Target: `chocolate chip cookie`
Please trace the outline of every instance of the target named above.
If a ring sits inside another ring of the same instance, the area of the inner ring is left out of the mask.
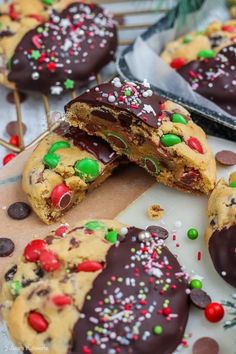
[[[228,184],[222,179],[220,179],[210,197],[208,205],[208,221],[209,219],[208,227],[206,231],[206,239],[210,255],[217,271],[224,280],[236,288],[236,209],[236,171],[230,175]]]
[[[68,227],[60,237],[57,229],[44,239],[34,239],[25,248],[24,252],[15,265],[6,272],[0,297],[2,311],[11,336],[17,346],[27,353],[38,354],[44,350],[54,354],[78,353],[103,354],[117,353],[126,354],[147,354],[157,352],[163,354],[172,353],[182,340],[189,312],[186,275],[182,270],[177,260],[165,246],[162,240],[146,231],[133,227],[127,227],[115,221],[101,220],[90,220],[79,223],[73,228]]]
[[[66,126],[61,127],[57,133],[52,133],[40,142],[32,154],[24,167],[22,186],[27,195],[30,203],[33,209],[42,221],[48,224],[54,222],[60,218],[69,208],[83,200],[87,192],[92,190],[97,187],[108,178],[114,169],[118,164],[118,157],[106,142],[98,138],[89,136],[85,133]]]
[[[160,182],[183,191],[195,193],[208,193],[213,189],[215,181],[215,161],[207,142],[206,136],[202,129],[192,121],[190,113],[180,105],[160,97],[152,91],[148,83],[122,82],[119,78],[115,78],[112,82],[99,85],[88,90],[66,106],[66,118],[71,125],[86,131],[89,135],[97,135],[109,142],[114,150],[121,155],[125,155],[131,160],[143,167]]]

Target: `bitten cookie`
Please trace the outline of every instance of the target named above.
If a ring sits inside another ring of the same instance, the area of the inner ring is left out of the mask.
[[[71,207],[84,199],[87,192],[94,189],[107,179],[118,164],[118,156],[113,151],[107,143],[99,138],[89,136],[84,132],[63,126],[61,129],[62,136],[55,133],[51,134],[41,141],[30,157],[25,166],[23,172],[23,189],[27,194],[30,203],[33,209],[42,221],[48,224],[55,222],[59,218]]]
[[[217,184],[210,197],[208,205],[208,214],[209,224],[206,233],[206,239],[210,255],[217,271],[224,280],[236,288],[236,172],[230,174],[229,183],[226,183],[222,178]]]
[[[215,161],[207,142],[206,136],[202,129],[192,122],[189,112],[181,106],[168,100],[164,100],[154,93],[147,82],[142,83],[122,82],[116,77],[112,82],[99,85],[87,91],[66,106],[66,117],[70,124],[80,128],[92,135],[97,135],[108,141],[119,154],[125,154],[131,160],[143,167],[159,181],[167,185],[184,191],[200,193],[207,193],[213,189],[215,181]]]
[[[128,354],[171,354],[182,340],[189,312],[186,275],[182,270],[177,260],[165,246],[162,239],[158,239],[158,235],[133,227],[127,227],[115,221],[101,220],[79,222],[74,228],[65,230],[63,236],[59,236],[57,230],[49,235],[44,240],[36,239],[27,245],[22,256],[14,266],[6,272],[1,293],[1,308],[11,336],[17,346],[23,349],[25,353],[40,354],[43,349],[51,354],[110,354],[115,353]]]
[[[116,28],[112,16],[105,10],[97,5],[91,4],[87,4],[80,2],[60,1],[55,3],[49,11],[46,7],[40,16],[26,14],[29,9],[26,5],[22,11],[24,15],[20,17],[18,22],[13,20],[7,15],[6,20],[9,31],[13,31],[14,35],[4,36],[0,41],[0,49],[2,57],[2,73],[0,77],[0,83],[13,87],[58,95],[64,91],[71,90],[88,80],[90,76],[96,74],[104,66],[109,62],[113,60],[117,45],[117,39]],[[44,6],[41,1],[36,2],[36,8]],[[54,9],[64,11],[60,12],[54,11]],[[69,3],[68,7],[64,7]]]
[[[208,26],[204,31],[196,32],[192,32],[173,41],[169,42],[166,46],[164,50],[161,54],[161,58],[167,63],[171,65],[175,70],[182,66],[193,60],[206,57],[212,56],[219,52],[222,48],[231,44],[235,42],[236,30],[236,20],[231,20],[224,23],[217,20],[210,24]]]

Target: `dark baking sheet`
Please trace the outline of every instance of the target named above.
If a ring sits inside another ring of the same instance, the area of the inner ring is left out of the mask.
[[[170,99],[185,106],[192,114],[193,118],[198,124],[202,126],[207,133],[213,135],[225,138],[236,142],[236,118],[227,116],[229,115],[224,115],[210,109],[206,108],[187,100],[181,98],[167,91],[161,89],[157,86],[152,85],[152,89],[158,93],[162,97]],[[162,18],[141,35],[142,39],[145,40],[149,39],[150,37],[159,32],[169,29],[173,27],[178,16],[180,10],[179,6],[177,6],[168,12],[167,15]],[[137,81],[138,79],[132,73],[129,68],[125,59],[125,55],[133,50],[133,45],[130,45],[123,50],[117,61],[117,69],[120,75],[125,79],[132,81]],[[203,0],[202,3],[198,3],[199,9],[204,2]],[[197,10],[193,6],[192,11]]]

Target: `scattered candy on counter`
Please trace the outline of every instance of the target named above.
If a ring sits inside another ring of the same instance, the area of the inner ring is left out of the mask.
[[[189,239],[194,240],[198,238],[198,230],[194,228],[190,228],[187,232],[187,236]]]
[[[215,156],[217,162],[221,164],[222,165],[228,166],[232,166],[236,164],[236,153],[232,151],[227,150],[224,150],[217,152]]]
[[[3,165],[5,165],[9,163],[12,159],[16,157],[16,155],[12,153],[7,154],[5,157],[4,156],[2,163],[3,161]]]
[[[14,252],[15,246],[15,245],[11,239],[7,238],[0,237],[0,257],[6,257],[10,255]]]
[[[31,208],[27,203],[23,202],[15,202],[8,207],[7,212],[9,217],[16,220],[22,220],[28,217],[31,213]]]
[[[221,321],[224,316],[224,310],[223,306],[219,303],[215,302],[211,302],[213,303],[208,304],[206,308],[205,309],[205,316],[208,321],[213,323]]]
[[[193,344],[192,353],[193,354],[219,354],[219,345],[216,341],[215,339],[208,337],[201,337]]]

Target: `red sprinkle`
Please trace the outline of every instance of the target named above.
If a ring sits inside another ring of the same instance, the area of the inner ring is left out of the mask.
[[[162,310],[162,314],[166,317],[168,317],[171,313],[172,312],[170,308],[168,307],[167,307]]]
[[[198,251],[197,256],[197,260],[200,261],[202,256],[202,255],[201,251]]]
[[[52,272],[58,270],[60,267],[60,262],[56,254],[49,250],[44,249],[40,254],[39,260],[40,262],[41,268],[47,272]]]
[[[91,354],[92,353],[91,348],[90,350],[87,346],[83,346],[83,354]]]
[[[16,155],[12,153],[10,153],[6,155],[3,159],[3,165],[5,165],[9,163],[12,159],[16,157]]]
[[[64,307],[64,306],[72,304],[72,300],[70,296],[69,295],[65,295],[64,294],[60,295],[56,295],[51,298],[51,300],[54,304],[55,305],[59,307]]]
[[[47,67],[49,71],[55,71],[56,67],[56,63],[52,62],[51,62],[47,64]]]
[[[32,18],[39,22],[39,23],[43,23],[45,21],[44,17],[38,14],[31,14],[27,16],[31,18]]]
[[[203,148],[200,142],[197,138],[193,137],[190,137],[187,141],[187,145],[192,149],[202,154],[204,153]]]
[[[24,254],[25,259],[29,262],[36,262],[39,258],[41,252],[46,248],[47,244],[44,240],[38,239],[34,240],[33,240],[25,247]]]
[[[77,268],[77,272],[95,272],[102,269],[103,267],[101,263],[94,261],[85,261],[79,264],[78,264]]]
[[[55,232],[55,235],[61,237],[68,232],[68,227],[64,225],[63,225],[59,227],[58,228]]]
[[[170,66],[174,69],[178,69],[182,67],[186,62],[187,61],[183,58],[180,57],[178,58],[173,59],[171,63],[170,62]]]
[[[46,331],[48,327],[48,323],[46,320],[43,316],[43,315],[37,312],[31,311],[33,312],[30,312],[27,319],[29,324],[36,332],[41,333]]]

